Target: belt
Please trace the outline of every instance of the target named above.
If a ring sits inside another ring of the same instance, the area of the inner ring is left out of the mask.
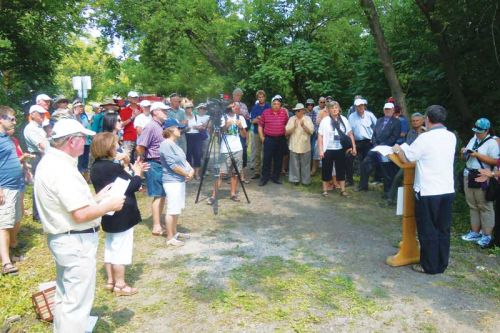
[[[100,229],[100,227],[98,226],[83,230],[71,230],[64,233],[65,234],[71,235],[72,234],[79,234],[94,233],[98,232]]]
[[[161,164],[161,163],[160,159],[150,159],[146,158],[145,161],[148,162],[153,162]]]

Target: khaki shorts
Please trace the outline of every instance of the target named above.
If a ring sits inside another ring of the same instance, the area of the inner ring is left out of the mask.
[[[12,190],[3,188],[3,192],[5,197],[5,203],[0,206],[0,229],[9,229],[13,228],[16,222],[20,221],[22,217],[21,202],[21,191],[17,190]]]
[[[223,153],[221,154],[220,165],[220,173],[229,175],[234,176],[236,175],[236,172],[233,167],[229,153]],[[240,173],[242,172],[243,154],[243,150],[241,150],[237,152],[233,152],[233,156],[235,160],[237,168]]]

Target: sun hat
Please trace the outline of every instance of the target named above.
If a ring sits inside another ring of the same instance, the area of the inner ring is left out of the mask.
[[[356,106],[363,105],[367,105],[367,101],[364,99],[358,98],[360,99],[356,99],[354,102],[355,107]]]
[[[304,105],[301,103],[297,103],[295,107],[291,110],[297,111],[305,109]]]

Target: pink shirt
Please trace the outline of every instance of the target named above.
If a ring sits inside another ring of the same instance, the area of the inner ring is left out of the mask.
[[[281,136],[285,136],[285,132],[286,132],[285,128],[288,121],[288,113],[285,109],[281,109],[277,112],[275,112],[271,109],[267,109],[262,113],[259,125],[263,128],[265,136],[276,137]]]

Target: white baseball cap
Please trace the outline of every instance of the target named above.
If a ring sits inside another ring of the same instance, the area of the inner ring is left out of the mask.
[[[172,108],[168,106],[162,102],[153,102],[151,106],[151,110],[161,109],[166,110],[170,109]]]
[[[151,106],[151,102],[148,100],[143,100],[138,104],[142,107],[147,107]]]
[[[92,136],[96,134],[96,132],[90,130],[84,127],[81,123],[76,120],[72,119],[61,119],[55,123],[53,129],[52,138],[55,139],[59,138],[73,134],[80,133]]]
[[[128,93],[128,97],[136,98],[140,96],[139,95],[136,91],[131,91]]]
[[[37,95],[36,99],[36,103],[37,103],[42,100],[45,101],[51,101],[52,99],[51,97],[46,94],[40,94],[38,95]]]
[[[363,105],[367,105],[367,101],[364,99],[359,99],[359,98],[355,100],[354,103],[355,106]]]
[[[394,108],[394,104],[392,103],[385,103],[384,108],[385,109],[390,109]]]
[[[29,110],[29,112],[30,114],[36,112],[43,114],[47,113],[46,112],[46,110],[39,105],[32,105]]]

